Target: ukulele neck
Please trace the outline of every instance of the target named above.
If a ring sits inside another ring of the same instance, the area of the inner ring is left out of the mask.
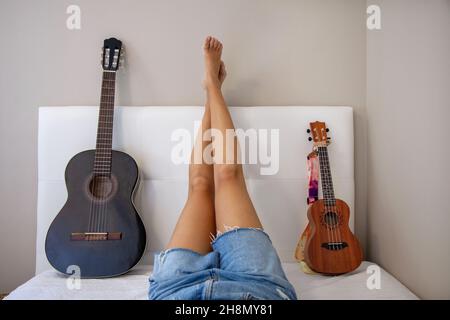
[[[100,106],[99,113],[96,146],[94,162],[94,169],[93,171],[95,175],[105,176],[109,176],[111,173],[112,145],[114,111],[115,86],[116,74],[115,71],[103,71]]]
[[[320,146],[317,151],[319,156],[320,170],[322,190],[325,206],[335,206],[336,202],[333,185],[331,173],[327,147],[325,146]]]

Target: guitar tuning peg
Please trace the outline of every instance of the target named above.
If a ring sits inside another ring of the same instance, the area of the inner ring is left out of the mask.
[[[329,132],[329,128],[326,128],[326,132]]]
[[[309,129],[307,129],[307,133],[310,133],[312,131]]]
[[[312,141],[312,138],[310,137],[309,136],[308,141]]]

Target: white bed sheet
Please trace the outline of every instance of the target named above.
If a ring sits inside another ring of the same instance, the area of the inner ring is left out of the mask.
[[[90,300],[96,299],[131,300],[147,300],[148,286],[148,278],[152,269],[152,265],[139,265],[127,274],[120,277],[105,279],[81,279],[81,288],[69,290],[67,286],[67,277],[53,270],[46,271],[36,276],[10,293],[5,299],[9,300],[26,299],[60,299],[69,300],[73,299]],[[380,268],[380,289],[368,289],[366,282],[371,275],[366,272],[367,268],[373,264],[369,262],[364,262],[357,270],[349,274],[333,277],[318,275],[308,275],[303,273],[297,263],[282,263],[288,278],[295,288],[299,299],[309,300],[324,299],[341,299],[348,300],[365,299],[369,300],[376,299],[417,299],[417,297],[396,279]]]

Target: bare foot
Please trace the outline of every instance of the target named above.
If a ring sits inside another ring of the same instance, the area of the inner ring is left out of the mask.
[[[220,88],[226,74],[224,66],[222,67],[223,62],[221,61],[222,45],[218,40],[210,36],[208,36],[205,40],[203,47],[205,63],[205,76],[203,81],[203,85],[205,89],[216,88]],[[219,74],[221,74],[221,80],[219,78]],[[221,68],[223,72],[221,73]]]
[[[220,65],[218,77],[219,79],[220,87],[221,87],[227,75],[227,74],[224,62],[222,60]]]

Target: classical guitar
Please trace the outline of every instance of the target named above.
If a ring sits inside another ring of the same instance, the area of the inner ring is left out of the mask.
[[[48,260],[53,267],[63,273],[70,274],[74,265],[79,268],[81,277],[86,278],[109,277],[120,275],[125,273],[137,264],[143,254],[146,243],[146,234],[144,226],[133,204],[133,194],[138,182],[138,168],[134,158],[123,152],[112,150],[114,107],[116,72],[119,67],[122,45],[121,41],[114,38],[104,40],[102,54],[102,62],[103,74],[96,143],[96,149],[84,151],[77,154],[70,160],[66,168],[65,177],[68,194],[67,201],[52,223],[48,231],[45,244],[45,249]]]
[[[318,153],[320,168],[320,176],[323,198],[313,203],[308,210],[308,218],[310,226],[310,235],[306,241],[304,251],[304,258],[309,267],[316,272],[333,275],[347,273],[357,268],[361,263],[363,254],[359,243],[357,239],[351,231],[349,225],[350,210],[347,204],[343,200],[335,199],[327,147],[329,143],[329,139],[326,134],[328,130],[324,122],[312,122],[308,131],[312,134],[312,139],[317,155]]]

